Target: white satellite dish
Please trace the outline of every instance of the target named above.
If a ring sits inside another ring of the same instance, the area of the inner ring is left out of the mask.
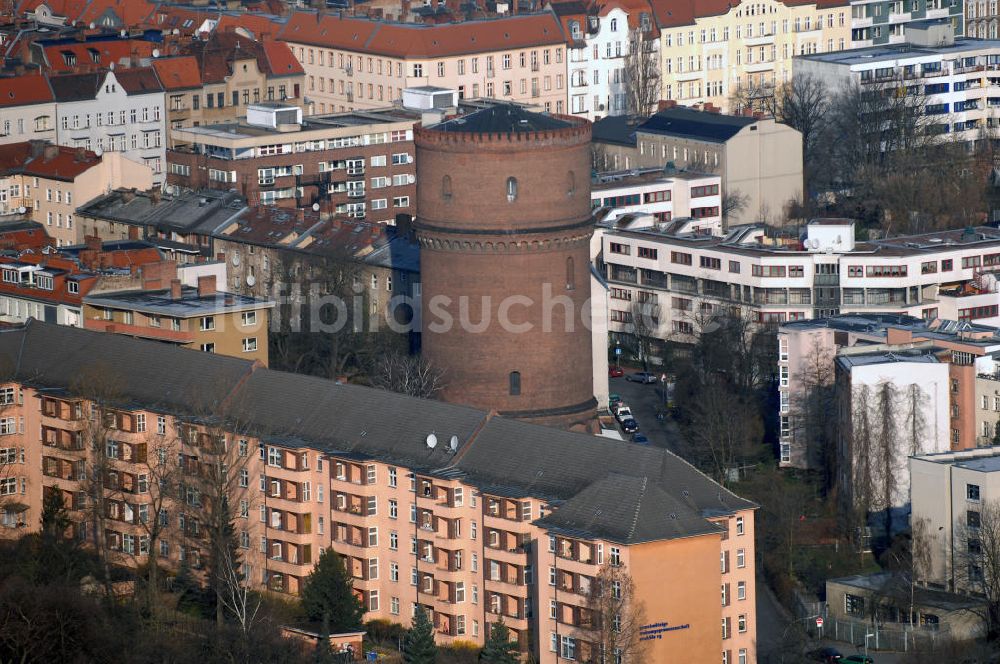
[[[453,452],[457,451],[458,446],[459,442],[457,435],[452,435],[449,443],[451,451]]]
[[[90,22],[89,24],[89,28],[92,30],[95,29],[96,25],[94,22]]]
[[[256,282],[256,278],[252,275],[248,275],[246,279],[246,282],[249,287],[253,287],[254,286]]]
[[[155,58],[156,58],[160,57],[160,53],[159,49],[153,49],[152,53],[152,57]]]
[[[27,208],[23,206],[20,206],[18,209],[18,213],[21,214],[25,214],[27,210]]]
[[[320,206],[319,203],[314,203],[312,206],[312,210],[314,211],[318,211],[320,210]]]
[[[128,35],[127,30],[123,29],[120,32],[120,36],[124,38],[125,37]]]
[[[240,265],[240,258],[239,254],[233,254],[232,259],[232,263],[235,267]]]
[[[94,150],[95,155],[99,157],[103,155],[103,149],[99,147]]]
[[[427,447],[431,449],[435,448],[437,444],[437,438],[435,434],[432,433],[427,436],[426,441]]]

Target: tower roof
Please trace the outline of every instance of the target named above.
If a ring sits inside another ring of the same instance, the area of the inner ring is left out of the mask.
[[[443,122],[433,127],[435,131],[474,133],[503,133],[549,131],[567,128],[574,126],[569,122],[549,115],[526,111],[523,107],[513,104],[497,104],[475,112]]]

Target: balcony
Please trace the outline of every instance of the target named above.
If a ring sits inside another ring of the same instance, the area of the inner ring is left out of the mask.
[[[365,190],[352,189],[347,191],[347,197],[354,199],[360,198],[364,198],[366,193]]]

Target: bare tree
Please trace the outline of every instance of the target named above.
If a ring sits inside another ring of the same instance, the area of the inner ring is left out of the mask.
[[[632,302],[630,311],[631,319],[628,327],[628,331],[634,343],[635,353],[642,365],[644,370],[648,370],[654,344],[658,338],[659,322],[659,308],[655,301],[647,301],[641,302],[637,299]]]
[[[151,433],[146,436],[147,444],[144,467],[147,475],[147,513],[137,520],[146,537],[148,553],[147,565],[146,594],[147,610],[153,611],[160,586],[159,569],[159,544],[169,526],[168,508],[173,504],[176,496],[180,470],[178,462],[179,442],[170,430],[165,429],[163,434]]]
[[[720,211],[724,228],[728,228],[731,221],[736,217],[746,211],[749,206],[749,196],[738,189],[728,189],[722,196],[721,210]]]
[[[773,96],[769,98],[769,112],[778,121],[800,131],[802,139],[804,175],[803,192],[806,199],[811,180],[810,173],[821,167],[820,162],[826,158],[820,146],[823,141],[823,134],[827,131],[831,106],[831,95],[824,81],[806,74],[795,76],[789,81],[778,86]]]
[[[595,664],[608,661],[619,661],[625,664],[641,664],[646,661],[648,654],[647,642],[642,640],[642,628],[645,623],[645,606],[636,596],[634,581],[623,566],[604,565],[591,585],[590,592],[587,598],[587,606],[594,646],[587,661]]]
[[[624,76],[626,107],[629,117],[645,118],[653,112],[661,94],[660,83],[660,67],[658,49],[658,41],[651,34],[642,32],[639,28],[629,30],[628,43],[628,51],[624,59]]]
[[[852,516],[851,524],[859,533],[866,528],[868,515],[876,501],[875,491],[876,469],[876,432],[873,412],[870,406],[872,397],[871,390],[868,385],[862,384],[851,389],[850,399],[849,422],[841,423],[841,430],[845,433],[846,443],[846,457],[843,461],[850,464],[850,490],[845,492],[851,499],[851,504],[846,507]]]
[[[916,607],[915,596],[917,584],[926,582],[931,572],[933,539],[931,535],[929,521],[922,518],[913,518],[911,522],[910,553],[910,604],[909,611],[911,628],[915,628]]]
[[[699,460],[702,468],[709,469],[713,478],[724,486],[731,484],[738,475],[740,468],[758,455],[762,448],[760,442],[763,435],[763,426],[756,404],[745,395],[735,391],[718,375],[709,376],[688,408],[686,414],[690,424],[686,429],[687,438],[692,448],[689,452],[690,458]]]
[[[774,107],[775,85],[764,81],[755,81],[745,82],[740,80],[729,97],[729,111],[735,114],[750,113],[770,113]]]
[[[822,345],[818,339],[813,341],[803,360],[801,373],[796,388],[792,390],[789,419],[789,431],[798,448],[804,448],[810,465],[822,468],[827,479],[826,486],[830,486],[835,474],[836,457],[834,447],[836,424],[834,373],[834,358],[832,350]]]
[[[377,359],[370,373],[371,383],[375,387],[416,397],[427,398],[434,398],[444,387],[444,372],[431,364],[423,357],[396,352],[387,354]]]
[[[880,494],[876,504],[884,511],[885,538],[891,537],[892,511],[900,481],[900,473],[906,470],[899,468],[897,449],[899,432],[897,427],[898,407],[897,391],[892,381],[881,381],[876,390],[875,401],[875,416],[878,424],[874,440],[875,447],[876,475],[879,481]]]
[[[221,591],[218,598],[220,605],[236,620],[244,639],[248,638],[257,621],[262,602],[259,595],[250,589],[249,581],[245,579],[240,569],[240,560],[226,547],[219,569],[220,576],[219,587]]]
[[[979,505],[978,511],[969,510],[964,521],[956,524],[953,546],[954,568],[952,572],[959,587],[980,595],[984,600],[986,609],[980,613],[987,626],[988,635],[993,639],[1000,631],[1000,500],[986,500]]]
[[[909,457],[923,453],[923,445],[927,430],[927,405],[929,401],[929,397],[919,385],[915,383],[907,387],[904,394],[905,404],[905,413],[904,420],[907,424],[906,434],[908,445],[908,453]]]

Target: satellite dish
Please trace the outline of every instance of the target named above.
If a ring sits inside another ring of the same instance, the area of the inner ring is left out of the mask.
[[[450,439],[449,445],[452,452],[457,451],[459,441],[457,435],[453,435]]]
[[[92,30],[95,29],[96,25],[94,22],[90,22],[89,24],[89,28]]]
[[[320,206],[319,203],[314,203],[312,206],[312,210],[314,211],[318,211],[320,210]]]
[[[27,208],[23,206],[20,206],[18,209],[19,214],[25,214],[27,210]]]
[[[435,434],[432,433],[427,436],[426,441],[427,447],[431,449],[435,448],[437,444],[437,438]]]
[[[120,36],[124,38],[125,37],[128,35],[127,30],[123,29],[120,32]]]
[[[160,52],[159,49],[153,49],[152,53],[152,57],[154,58],[158,58],[160,56]]]
[[[103,149],[99,147],[94,150],[95,155],[99,157],[103,155]]]
[[[175,28],[172,30],[172,34],[175,35],[179,35],[179,29]]]
[[[240,265],[240,259],[239,254],[233,254],[232,259],[232,263],[235,267]]]
[[[246,282],[249,287],[253,287],[254,286],[256,282],[256,278],[252,275],[248,275],[246,278]]]

